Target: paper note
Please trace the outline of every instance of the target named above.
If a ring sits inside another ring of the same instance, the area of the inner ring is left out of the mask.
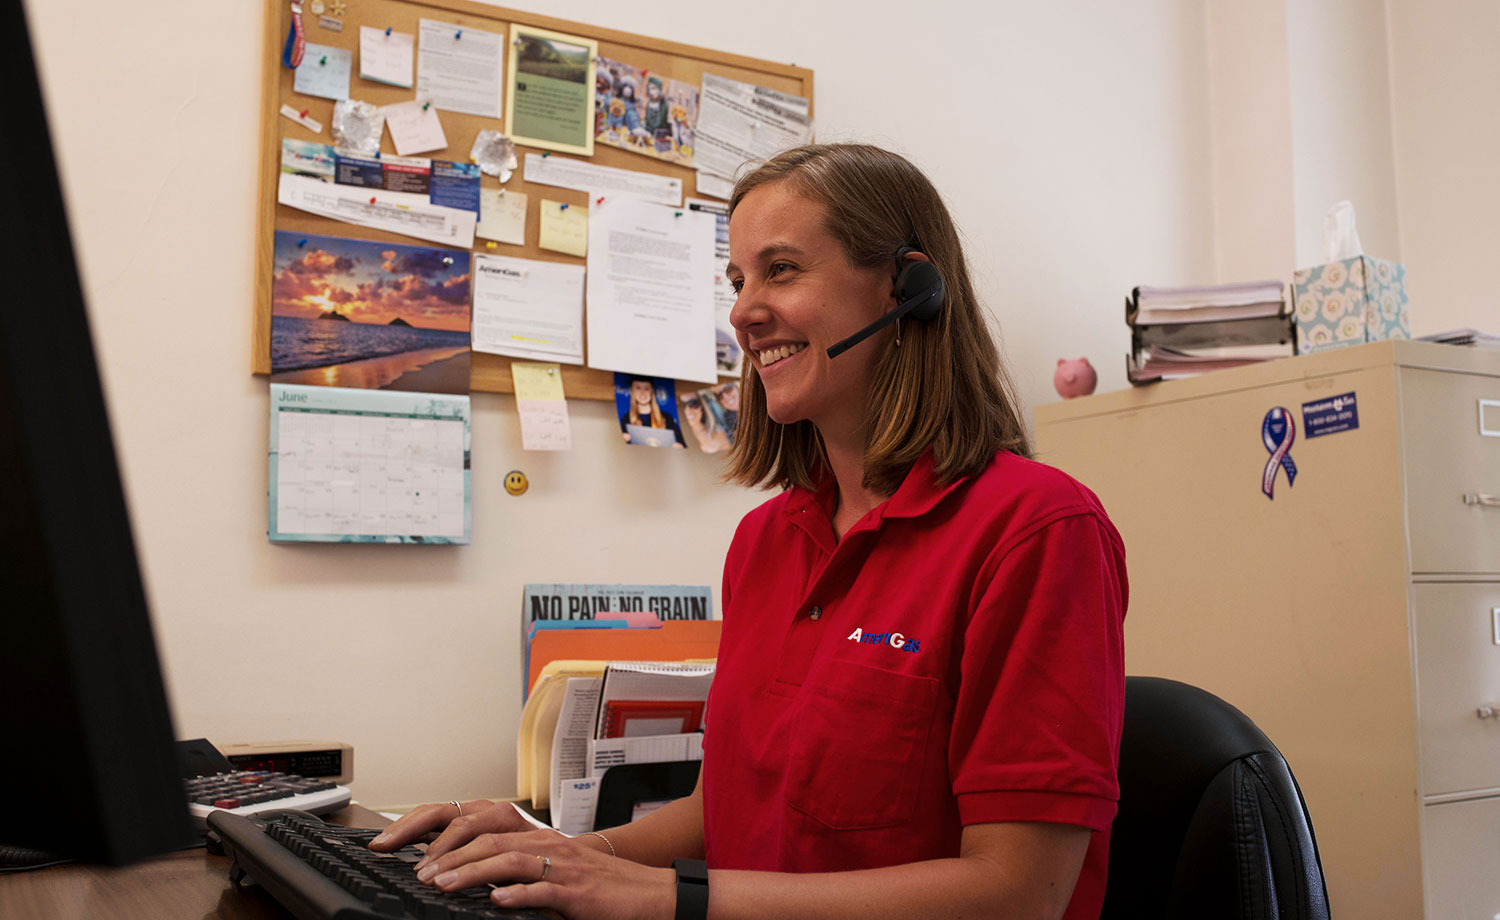
[[[315,133],[322,133],[323,126],[320,122],[308,116],[302,115],[300,111],[289,105],[283,104],[280,108],[280,114]]]
[[[601,778],[587,778],[564,781],[559,787],[559,795],[552,805],[551,812],[555,828],[565,834],[574,835],[588,833],[593,827]]]
[[[470,531],[470,403],[469,396],[275,384],[271,384],[268,535],[271,541],[468,543]]]
[[[480,192],[480,216],[475,232],[478,237],[520,246],[525,244],[526,211],[528,196],[524,193],[495,189],[482,188]]]
[[[413,87],[412,76],[414,40],[412,34],[361,25],[360,36],[360,76],[365,79],[406,88]]]
[[[540,248],[582,257],[587,255],[589,238],[588,223],[588,213],[583,207],[542,199],[540,208],[539,243]]]
[[[727,204],[702,199],[686,198],[684,203],[690,210],[706,212],[715,215],[716,227],[713,272],[713,293],[715,305],[716,364],[720,376],[738,379],[741,375],[743,353],[738,343],[736,331],[730,321],[730,315],[738,297],[726,275],[729,258],[728,233],[729,216]]]
[[[417,61],[417,93],[419,97],[432,99],[437,108],[493,118],[501,117],[503,35],[434,20],[420,19]]]
[[[469,211],[430,204],[426,195],[373,190],[328,183],[313,177],[284,173],[279,176],[278,202],[302,210],[343,221],[466,249],[472,247],[475,215]]]
[[[583,301],[585,269],[581,265],[506,257],[480,253],[474,256],[472,341],[474,350],[513,356],[581,364],[583,360]]]
[[[733,191],[734,183],[699,169],[695,177],[696,189],[699,194],[728,201]]]
[[[352,55],[349,50],[312,43],[307,43],[301,65],[296,68],[293,89],[295,93],[337,100],[349,99],[349,86],[352,64]]]
[[[430,104],[430,100],[415,100],[410,102],[387,105],[382,108],[390,134],[398,155],[404,156],[446,148],[447,144],[437,109]]]
[[[699,171],[713,174],[725,179],[734,179],[744,162],[767,158],[782,150],[808,143],[812,139],[813,127],[807,99],[706,73],[703,78],[694,160]],[[699,192],[711,193],[700,184]]]
[[[675,209],[622,197],[594,204],[590,215],[587,283],[589,367],[661,377],[708,382],[717,381],[713,284],[716,217],[706,212]]]
[[[571,433],[560,368],[557,364],[532,363],[516,361],[511,366],[522,432],[523,450],[571,450]]]
[[[682,202],[682,180],[653,174],[596,165],[572,158],[557,156],[545,156],[528,153],[524,159],[524,178],[526,182],[585,191],[595,196],[626,196],[675,206]]]

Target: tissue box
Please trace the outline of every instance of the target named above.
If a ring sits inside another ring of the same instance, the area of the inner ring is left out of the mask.
[[[1404,265],[1363,255],[1294,272],[1293,287],[1299,353],[1303,354],[1385,339],[1410,339]]]

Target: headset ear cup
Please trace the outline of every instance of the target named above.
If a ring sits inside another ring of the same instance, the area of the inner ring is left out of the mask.
[[[945,295],[945,286],[940,272],[936,266],[926,261],[911,260],[907,262],[896,279],[895,292],[898,302],[915,301],[909,314],[912,318],[925,321],[935,318],[941,311]]]

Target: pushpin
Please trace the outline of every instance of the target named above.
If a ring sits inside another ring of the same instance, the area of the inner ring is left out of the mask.
[[[486,248],[491,249],[497,248],[497,243],[494,241],[486,241]]]
[[[431,106],[431,101],[423,103],[422,109],[425,113]]]
[[[307,238],[302,238],[296,244],[299,248],[304,247],[307,242]]]
[[[550,157],[551,153],[550,151],[544,151],[541,155],[543,159],[544,158]]]
[[[605,196],[601,196],[596,199],[596,204],[601,204],[605,201]]]
[[[674,216],[680,218],[684,212],[680,211],[676,211]]]
[[[556,372],[556,368],[552,367],[548,367],[546,372],[550,375],[554,375]]]
[[[388,27],[385,31],[385,36],[388,37],[391,35],[392,31],[392,27]]]
[[[307,118],[310,110],[305,107],[299,114],[299,118]]]
[[[455,39],[460,40],[462,36],[462,31],[460,28],[455,34]]]
[[[381,158],[381,154],[378,150],[374,155],[375,159],[379,160]]]
[[[320,66],[326,65],[327,58],[326,54],[320,58],[320,63],[319,61]]]
[[[560,211],[564,211],[568,209],[570,205],[566,203],[562,203],[560,206]]]
[[[450,256],[445,256],[442,261],[444,265],[453,265],[453,258]]]
[[[369,204],[374,205],[377,201],[376,197],[372,196],[369,200]]]

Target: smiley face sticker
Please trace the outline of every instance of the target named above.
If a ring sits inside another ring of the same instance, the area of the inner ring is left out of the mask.
[[[518,470],[513,470],[506,474],[504,478],[504,486],[507,492],[512,495],[521,495],[527,491],[529,484],[528,480],[525,474]]]

